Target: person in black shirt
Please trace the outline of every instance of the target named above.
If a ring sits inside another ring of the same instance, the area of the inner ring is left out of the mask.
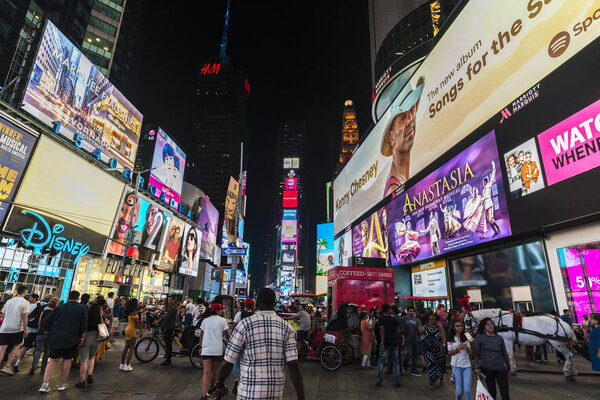
[[[172,349],[172,343],[176,327],[177,313],[178,312],[174,297],[170,296],[168,300],[166,316],[164,317],[163,324],[166,357],[161,365],[166,366],[171,365]]]
[[[398,321],[391,313],[389,305],[385,304],[382,307],[382,312],[383,314],[379,321],[379,327],[381,340],[378,363],[378,370],[376,386],[381,386],[383,378],[383,369],[386,357],[389,354],[392,359],[395,375],[396,388],[401,386],[400,377],[400,367],[398,357],[398,337],[401,331]]]
[[[101,314],[102,313],[101,309],[106,304],[106,300],[102,296],[98,296],[94,301],[89,308],[88,317],[87,331],[85,339],[79,350],[80,358],[80,381],[75,386],[79,388],[84,388],[86,383],[91,384],[93,383],[93,372],[95,360],[95,356],[99,348],[100,344],[98,340],[98,326],[103,323],[105,323],[105,320]]]
[[[87,307],[79,303],[80,293],[77,291],[71,291],[68,296],[68,301],[56,308],[49,318],[52,327],[49,340],[50,352],[49,356],[50,360],[44,374],[44,382],[38,391],[46,393],[51,391],[49,382],[59,358],[63,358],[61,382],[57,390],[62,391],[66,390],[68,386],[66,382],[71,367],[72,359],[76,357],[78,348],[83,343],[88,323],[88,311]]]

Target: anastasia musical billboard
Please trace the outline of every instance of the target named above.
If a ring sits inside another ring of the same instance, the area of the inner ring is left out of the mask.
[[[386,258],[388,266],[404,264],[439,255],[451,251],[483,243],[510,235],[511,231],[502,179],[501,166],[497,152],[495,133],[492,131],[422,180],[396,197],[389,203],[353,228],[353,256]]]

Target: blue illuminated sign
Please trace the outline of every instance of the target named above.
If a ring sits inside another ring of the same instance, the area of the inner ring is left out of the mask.
[[[283,209],[283,220],[297,220],[297,210],[295,209]]]
[[[86,255],[89,251],[89,246],[83,243],[75,241],[73,238],[69,239],[62,236],[58,236],[64,229],[64,225],[60,224],[55,224],[51,229],[44,217],[33,211],[29,210],[25,210],[21,212],[25,215],[31,215],[39,220],[40,228],[38,230],[38,222],[34,222],[33,227],[20,230],[20,236],[24,243],[25,247],[32,247],[35,249],[40,249],[45,248],[58,250],[75,256],[73,264],[77,264],[79,258]]]

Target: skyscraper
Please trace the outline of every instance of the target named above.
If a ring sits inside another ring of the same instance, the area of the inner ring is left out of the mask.
[[[346,100],[344,105],[341,134],[341,146],[337,166],[337,171],[340,171],[345,162],[351,158],[352,153],[358,144],[359,135],[359,131],[355,108],[352,100]]]

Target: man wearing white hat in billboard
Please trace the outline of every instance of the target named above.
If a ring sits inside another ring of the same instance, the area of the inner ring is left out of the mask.
[[[405,86],[394,101],[391,107],[391,115],[383,135],[381,146],[381,154],[387,157],[392,156],[393,160],[384,191],[384,197],[395,191],[409,179],[410,163],[410,152],[413,146],[415,134],[415,130],[416,114],[420,98],[423,91],[425,78],[420,77],[414,90],[411,89],[410,82]]]

